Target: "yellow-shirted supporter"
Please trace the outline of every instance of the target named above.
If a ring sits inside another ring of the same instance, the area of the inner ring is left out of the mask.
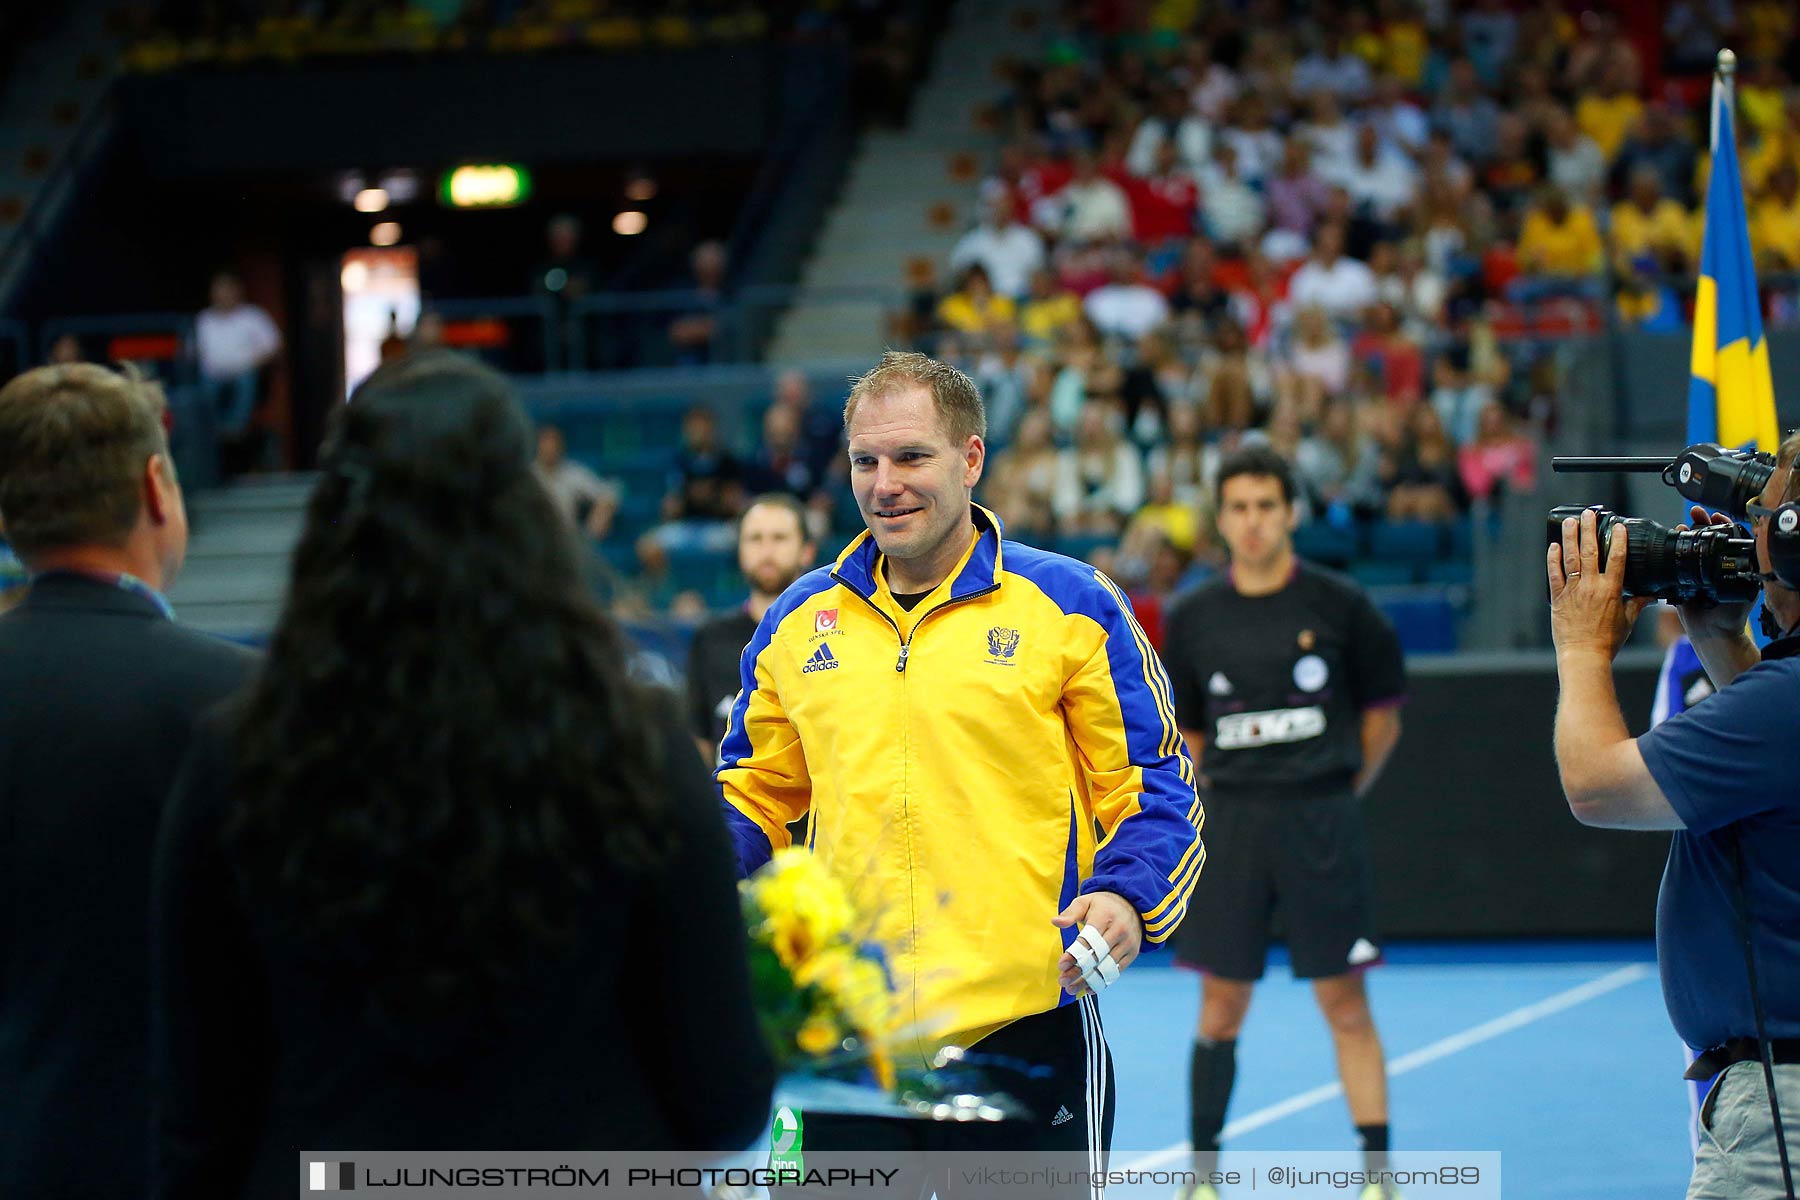
[[[1765,189],[1774,170],[1782,164],[1800,162],[1800,132],[1787,126],[1766,135],[1755,135],[1746,121],[1735,124],[1738,141],[1738,153],[1741,177],[1747,193],[1753,195]],[[1705,196],[1710,177],[1711,154],[1703,151],[1696,161],[1694,186],[1696,195]]]
[[[1012,298],[994,293],[986,269],[976,263],[965,268],[959,290],[943,298],[937,308],[937,317],[944,325],[961,333],[976,335],[984,334],[996,324],[1013,321],[1017,312]]]
[[[1081,300],[1076,294],[1062,287],[1053,272],[1041,269],[1033,273],[1028,297],[1023,306],[1019,322],[1022,333],[1028,341],[1037,344],[1048,344],[1055,340],[1060,331],[1074,324],[1082,315]]]
[[[1381,64],[1385,71],[1409,88],[1416,88],[1422,79],[1429,52],[1429,36],[1422,22],[1408,15],[1388,22],[1381,31],[1382,47]]]
[[[1599,147],[1609,162],[1616,156],[1627,135],[1644,111],[1640,98],[1615,82],[1610,85],[1607,93],[1584,95],[1576,105],[1575,116],[1578,125]]]
[[[1602,266],[1602,242],[1592,213],[1585,205],[1571,204],[1561,189],[1545,188],[1526,218],[1517,249],[1517,261],[1524,274],[1575,278],[1594,274]]]
[[[1699,230],[1692,214],[1680,203],[1663,195],[1661,177],[1653,166],[1643,165],[1632,172],[1627,198],[1612,207],[1609,233],[1614,267],[1622,274],[1644,259],[1651,259],[1654,266],[1673,271],[1680,270],[1697,257]]]
[[[1783,164],[1771,174],[1768,192],[1754,204],[1750,219],[1750,236],[1759,269],[1769,271],[1800,271],[1800,172],[1791,164]]]
[[[1773,60],[1753,60],[1748,70],[1738,79],[1734,96],[1735,114],[1744,123],[1763,133],[1778,130],[1783,123],[1786,92],[1784,79]]]

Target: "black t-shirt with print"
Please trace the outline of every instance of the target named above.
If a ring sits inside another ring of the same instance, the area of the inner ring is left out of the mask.
[[[1242,596],[1225,576],[1197,588],[1176,600],[1166,620],[1162,657],[1170,677],[1178,724],[1206,736],[1200,771],[1215,790],[1251,792],[1347,788],[1361,765],[1361,711],[1402,699],[1405,685],[1403,653],[1393,627],[1352,580],[1306,563],[1297,563],[1293,576],[1279,592],[1262,596]]]
[[[693,734],[716,745],[723,737],[731,706],[739,692],[741,681],[740,666],[742,653],[755,632],[758,622],[743,608],[711,618],[696,631],[689,651],[687,688],[689,723]]]

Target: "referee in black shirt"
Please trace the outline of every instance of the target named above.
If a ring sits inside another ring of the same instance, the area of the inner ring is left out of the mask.
[[[739,568],[750,585],[750,597],[741,608],[712,618],[697,629],[689,651],[687,681],[689,722],[692,733],[709,763],[714,762],[728,715],[740,688],[740,657],[765,612],[784,591],[814,564],[817,549],[807,530],[805,509],[788,493],[767,493],[753,499],[739,520],[737,548]]]
[[[1221,465],[1217,483],[1218,525],[1232,555],[1229,575],[1190,592],[1174,605],[1167,620],[1163,656],[1173,687],[1177,718],[1199,771],[1207,809],[1208,863],[1174,942],[1178,961],[1202,971],[1202,1003],[1190,1074],[1192,1140],[1201,1177],[1215,1168],[1219,1138],[1235,1076],[1235,1045],[1257,980],[1263,975],[1272,912],[1281,910],[1295,977],[1310,979],[1335,1043],[1338,1070],[1359,1139],[1373,1168],[1385,1164],[1388,1122],[1384,1056],[1360,973],[1381,958],[1372,916],[1372,880],[1358,800],[1374,780],[1398,740],[1405,675],[1401,650],[1393,628],[1351,580],[1299,561],[1291,540],[1297,517],[1291,468],[1273,449],[1259,446],[1239,451]],[[1361,1198],[1377,1200],[1389,1193],[1371,1184]],[[1212,1195],[1204,1184],[1192,1197]]]

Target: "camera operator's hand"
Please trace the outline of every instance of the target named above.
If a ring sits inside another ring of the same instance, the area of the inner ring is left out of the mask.
[[[1677,610],[1689,640],[1696,643],[1711,639],[1737,639],[1747,637],[1746,626],[1754,601],[1716,604],[1709,606],[1694,603],[1678,606]],[[1710,525],[1736,525],[1732,518],[1722,513],[1709,513],[1704,507],[1696,505],[1690,508],[1690,519],[1695,527]],[[1689,529],[1689,524],[1676,525],[1677,531]]]
[[[1605,571],[1599,567],[1599,544],[1594,510],[1583,511],[1578,522],[1572,518],[1563,521],[1561,544],[1548,547],[1547,560],[1553,636],[1558,654],[1591,649],[1611,660],[1628,635],[1639,614],[1651,601],[1647,598],[1624,598],[1623,593],[1628,534],[1622,523],[1613,527]]]

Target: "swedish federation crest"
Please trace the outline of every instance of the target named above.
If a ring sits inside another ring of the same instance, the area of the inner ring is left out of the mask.
[[[993,626],[987,633],[989,655],[987,661],[1002,665],[1013,665],[1011,661],[1020,643],[1020,635],[1019,630]]]

